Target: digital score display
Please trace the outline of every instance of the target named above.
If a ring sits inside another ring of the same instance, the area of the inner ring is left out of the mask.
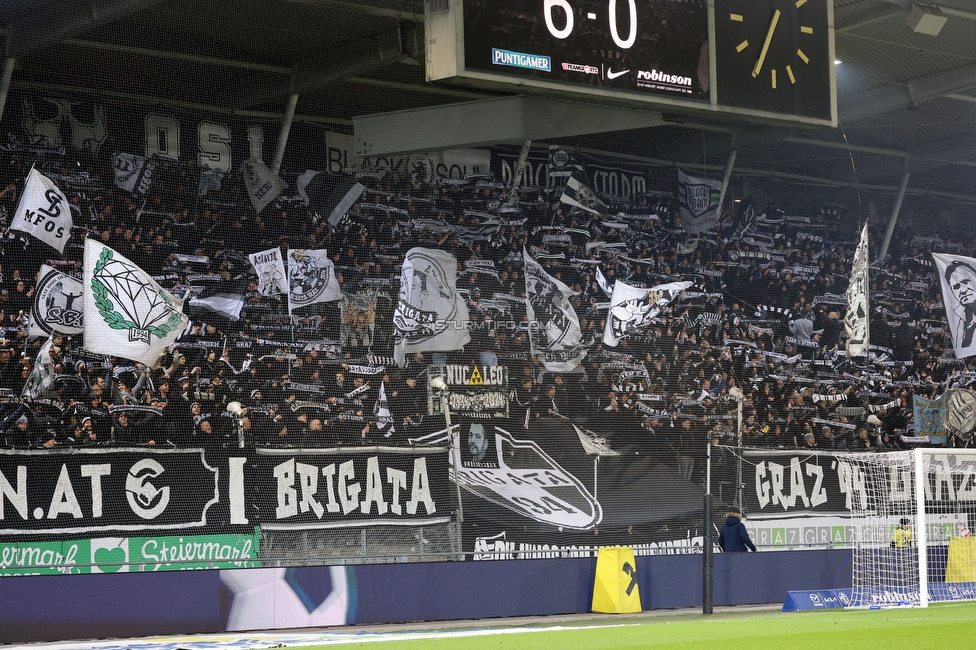
[[[426,60],[427,81],[441,81],[517,93],[527,92],[687,114],[705,113],[720,114],[734,120],[784,125],[837,126],[836,81],[832,0],[425,0]]]
[[[673,0],[463,0],[464,68],[471,71],[645,95],[667,96],[687,100],[708,101],[708,13],[706,0],[677,1]]]

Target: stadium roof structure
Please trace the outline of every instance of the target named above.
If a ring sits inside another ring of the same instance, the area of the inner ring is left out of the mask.
[[[105,101],[167,106],[245,116],[277,118],[293,107],[296,120],[321,123],[351,133],[353,117],[399,110],[443,106],[505,96],[499,93],[426,83],[424,73],[423,0],[83,0],[4,0],[0,5],[4,53],[12,67],[12,89],[101,97]],[[947,20],[937,37],[915,32],[906,22],[914,4],[909,0],[834,0],[839,118],[842,128],[811,130],[741,125],[669,115],[654,126],[625,123],[631,129],[572,138],[582,150],[722,168],[731,149],[737,149],[736,172],[828,187],[853,187],[892,195],[907,178],[908,194],[960,204],[976,205],[976,12],[970,0],[944,0],[937,3]],[[702,136],[690,137],[690,131],[709,134],[707,151],[703,151]]]

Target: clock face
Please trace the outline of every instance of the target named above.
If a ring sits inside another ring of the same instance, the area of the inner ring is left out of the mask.
[[[830,0],[715,0],[716,52],[716,83],[720,105],[801,116],[830,121],[832,117],[831,78],[833,67],[828,26]]]

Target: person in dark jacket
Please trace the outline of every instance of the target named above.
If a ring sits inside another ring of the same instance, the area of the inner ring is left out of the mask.
[[[758,550],[751,540],[745,527],[741,520],[742,516],[740,509],[736,507],[731,507],[728,512],[726,522],[722,528],[719,535],[719,545],[724,552],[744,552],[748,549],[754,552]]]

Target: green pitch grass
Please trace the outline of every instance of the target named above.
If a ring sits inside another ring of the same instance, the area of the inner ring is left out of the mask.
[[[654,648],[729,650],[761,649],[814,650],[845,648],[893,650],[899,648],[923,649],[936,647],[942,650],[976,647],[976,603],[934,605],[927,608],[776,613],[722,613],[711,616],[691,615],[604,618],[560,624],[579,628],[548,631],[342,645],[347,648],[371,648],[375,650],[577,650],[616,650]],[[618,627],[585,628],[609,625]],[[518,627],[509,623],[506,628]]]

